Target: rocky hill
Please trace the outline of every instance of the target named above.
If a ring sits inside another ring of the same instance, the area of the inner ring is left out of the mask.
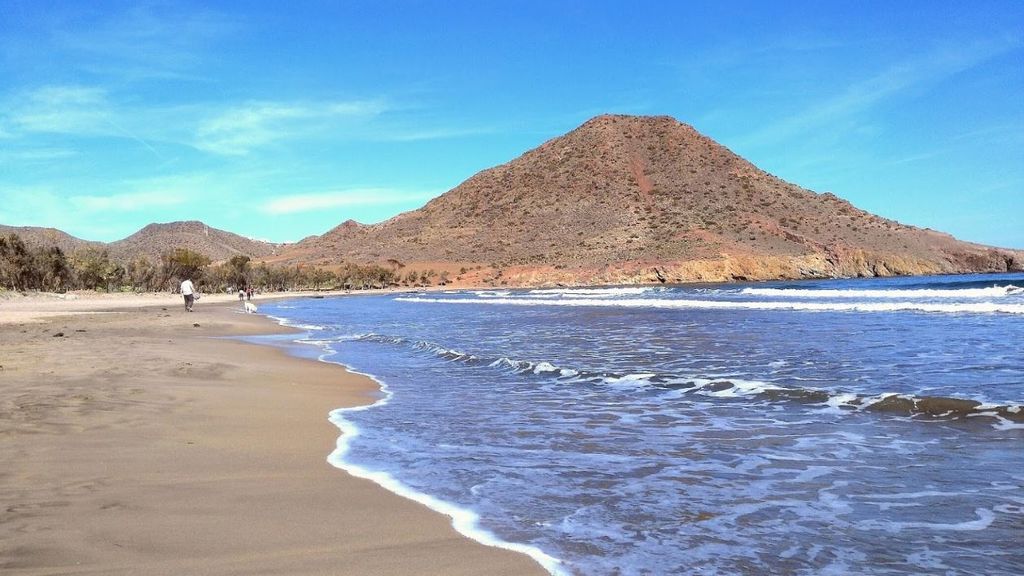
[[[38,248],[56,246],[69,255],[82,248],[106,249],[111,259],[126,263],[143,256],[153,262],[159,262],[161,255],[176,248],[187,248],[207,256],[214,262],[225,260],[236,255],[245,255],[256,260],[274,256],[280,249],[280,245],[254,240],[208,226],[198,221],[176,222],[150,224],[128,237],[111,243],[106,243],[83,240],[56,229],[48,228],[0,226],[0,235],[17,234],[29,247]]]
[[[250,239],[236,234],[210,227],[199,221],[181,221],[168,223],[156,223],[150,224],[128,237],[109,244],[111,255],[114,259],[127,260],[143,255],[156,262],[162,254],[173,248],[186,248],[205,255],[215,262],[228,259],[236,255],[244,255],[256,259],[261,259],[274,255],[278,249],[279,245]]]
[[[549,141],[506,164],[483,171],[419,209],[369,227],[349,221],[320,236],[308,238],[284,251],[278,260],[327,264],[345,261],[456,265],[467,282],[499,281],[511,284],[640,282],[895,275],[1017,270],[1024,268],[1024,253],[962,242],[946,234],[912,227],[865,212],[831,194],[818,194],[772,176],[688,126],[669,117],[603,116],[594,118],[568,134]]]
[[[68,255],[81,248],[89,247],[104,248],[104,243],[84,240],[71,235],[57,229],[50,228],[23,226],[21,227],[0,225],[0,236],[5,236],[9,234],[17,234],[25,244],[34,249],[56,246]]]

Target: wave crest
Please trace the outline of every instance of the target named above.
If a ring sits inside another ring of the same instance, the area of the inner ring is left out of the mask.
[[[641,298],[614,299],[584,298],[571,299],[517,298],[461,299],[422,297],[398,297],[394,301],[412,303],[531,306],[602,307],[709,310],[782,310],[828,312],[891,312],[902,311],[956,314],[987,314],[998,313],[1024,315],[1024,304],[987,302],[943,303],[903,301],[883,302],[820,302],[798,301],[750,301]]]
[[[875,299],[963,299],[996,298],[1024,294],[1024,288],[1012,285],[981,288],[939,289],[818,289],[794,288],[743,288],[739,294],[760,296],[799,298],[852,298]]]
[[[862,411],[897,415],[920,419],[957,420],[981,417],[994,418],[1000,423],[1024,423],[1024,405],[1004,404],[988,404],[975,400],[951,397],[921,396],[893,393],[868,396],[810,388],[784,386],[764,381],[729,378],[708,378],[674,374],[644,373],[621,374],[563,367],[548,362],[502,357],[486,357],[455,350],[427,341],[411,341],[405,338],[373,334],[367,334],[357,339],[407,347],[413,350],[432,354],[447,361],[505,371],[525,376],[547,379],[563,385],[586,385],[644,389],[660,389],[667,393],[666,400],[683,398],[690,395],[721,399],[740,398],[754,399],[770,403],[791,402],[836,410]]]

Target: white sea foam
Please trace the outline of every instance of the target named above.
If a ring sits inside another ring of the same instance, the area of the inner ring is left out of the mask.
[[[777,310],[859,312],[880,312],[911,311],[941,313],[965,313],[976,314],[999,313],[1024,315],[1024,304],[1010,304],[987,302],[959,303],[937,303],[904,301],[890,302],[822,302],[792,301],[737,301],[674,299],[611,299],[583,298],[566,300],[530,298],[453,299],[422,297],[398,297],[395,301],[418,303],[509,305],[516,306],[614,307],[631,308],[731,310]]]
[[[629,374],[622,376],[611,376],[603,378],[602,383],[613,386],[633,386],[642,384],[644,385],[649,384],[651,378],[657,375],[653,373],[639,373],[635,374]]]
[[[746,295],[799,298],[852,298],[875,299],[958,299],[995,298],[1024,293],[1024,288],[1010,285],[981,288],[951,289],[868,289],[864,290],[850,289],[812,289],[780,288],[745,288],[739,292]]]
[[[741,379],[730,373],[713,374],[705,371],[700,375],[688,376],[648,372],[619,375],[588,373],[569,368],[563,368],[546,361],[534,361],[504,357],[492,360],[444,347],[428,341],[411,342],[412,349],[429,352],[453,362],[483,360],[488,367],[524,374],[550,376],[565,382],[587,381],[620,388],[641,388],[666,385],[670,388],[665,397],[678,398],[691,394],[717,398],[736,398],[757,396],[777,391],[791,391],[796,399],[802,390],[782,386],[766,381]],[[919,400],[916,396],[891,392],[868,396],[840,392],[831,394],[818,404],[823,412],[839,413],[852,409],[862,410],[869,409],[893,397],[911,401],[915,407]],[[1000,415],[1004,412],[1016,413],[1024,409],[1021,405],[981,404],[974,407],[968,417],[987,416],[996,420],[994,426],[998,429],[1009,429],[1017,427]],[[407,343],[404,338],[369,333],[338,337],[328,341],[304,340],[299,342],[321,345],[328,350],[331,343],[341,340],[373,339],[380,342]],[[814,392],[806,388],[803,392]]]
[[[483,290],[481,291],[474,291],[471,293],[481,298],[502,297],[508,297],[512,295],[511,291],[506,290],[492,291],[487,291]]]
[[[526,294],[536,297],[555,297],[578,298],[607,297],[632,296],[645,294],[660,289],[653,287],[615,287],[611,288],[571,288],[549,289],[537,289],[531,290]]]
[[[329,419],[341,431],[336,448],[327,459],[331,465],[343,470],[356,477],[366,479],[393,493],[426,506],[451,518],[453,527],[461,534],[482,544],[525,554],[532,558],[550,573],[559,576],[568,574],[563,568],[561,561],[532,546],[505,541],[487,530],[480,527],[478,514],[472,511],[411,488],[398,480],[387,472],[373,470],[350,462],[345,458],[350,449],[351,441],[358,436],[358,428],[345,418],[344,414],[350,411],[370,409],[386,403],[391,398],[388,396],[371,405],[338,409],[332,412]]]
[[[927,490],[923,491],[902,493],[880,494],[876,494],[869,497],[871,499],[900,500],[930,498],[946,498],[955,497],[960,494],[956,492],[946,492],[934,490]]]
[[[290,327],[302,330],[321,331],[326,329],[327,327],[320,325],[311,325],[299,323],[283,318],[271,315],[265,315],[269,318],[277,322],[283,326]]]
[[[715,397],[728,398],[757,395],[773,390],[783,390],[784,388],[775,385],[760,381],[751,381],[731,378],[727,381],[733,385],[731,387],[716,391],[709,391],[704,394]]]
[[[327,359],[335,354],[328,341],[318,340],[299,340],[298,342],[319,346],[324,352],[318,357],[318,361],[340,365],[351,373],[368,377],[379,385],[382,395],[375,403],[336,409],[329,414],[329,421],[335,425],[341,433],[337,439],[335,448],[327,458],[328,463],[356,477],[366,479],[397,495],[424,505],[433,510],[451,518],[453,528],[462,535],[485,545],[525,554],[533,559],[554,576],[569,576],[560,560],[547,554],[538,548],[524,544],[505,541],[479,525],[479,516],[473,511],[413,489],[386,472],[373,470],[350,462],[345,458],[350,450],[352,441],[359,436],[359,428],[344,417],[347,413],[369,410],[389,404],[393,394],[386,383],[372,375],[358,371],[346,364]],[[285,326],[286,320],[270,316]]]
[[[538,374],[553,372],[560,372],[560,369],[548,362],[540,362],[535,365],[533,369],[533,373]]]
[[[998,416],[996,416],[997,420],[993,427],[997,430],[1003,431],[1016,430],[1024,430],[1024,422],[1014,422]]]
[[[858,399],[857,395],[850,393],[831,394],[825,403],[831,410],[840,411],[843,406],[852,406],[854,402]]]
[[[920,529],[940,531],[979,531],[988,528],[995,519],[995,512],[986,508],[975,508],[976,519],[955,523],[906,522],[898,522],[872,519],[858,522],[854,525],[861,530],[882,530],[893,533],[899,532],[905,529]]]
[[[341,456],[332,464],[447,514],[473,538],[480,521],[502,534],[532,534],[518,539],[565,560],[550,570],[584,573],[673,573],[697,563],[711,572],[734,573],[755,562],[777,572],[797,563],[816,573],[872,572],[857,527],[909,550],[936,550],[953,558],[954,571],[977,572],[990,559],[998,563],[1019,511],[1020,474],[981,451],[945,450],[963,444],[978,426],[930,426],[913,405],[878,391],[889,389],[941,399],[950,391],[946,382],[920,379],[934,386],[928,390],[886,377],[928,362],[959,364],[932,348],[908,369],[895,366],[886,348],[880,356],[811,354],[815,360],[786,348],[751,346],[753,338],[728,338],[752,327],[729,322],[711,348],[675,313],[640,320],[641,332],[606,331],[606,309],[525,307],[531,314],[508,316],[517,309],[481,308],[483,315],[463,314],[467,308],[392,303],[386,296],[387,315],[370,306],[365,319],[357,307],[300,315],[304,322],[332,324],[330,331],[308,335],[369,370],[395,359],[405,363],[390,382],[395,395],[389,408],[333,414],[354,426],[339,425]],[[971,461],[950,485],[930,486],[931,470],[965,459]],[[780,313],[793,322],[858,322],[856,316]],[[1014,348],[995,347],[984,355],[985,366],[1012,366]],[[508,338],[481,338],[475,329],[488,330],[496,312],[505,312]],[[669,290],[621,300],[705,298],[688,290]],[[335,342],[336,329],[349,333],[379,331],[350,349]],[[1010,343],[1020,316],[965,319],[1007,328]],[[814,535],[821,525],[846,525],[849,538]],[[439,485],[457,488],[464,495],[436,502]],[[1010,493],[993,496],[986,485],[990,479],[1003,481]],[[910,573],[925,560],[908,565],[896,556],[891,568]],[[442,401],[430,382],[452,380]],[[888,397],[883,414],[860,412]],[[798,547],[786,542],[786,534],[809,534]],[[383,449],[381,457],[364,458],[364,445]],[[984,404],[996,414],[1019,415],[997,404]],[[477,299],[465,292],[452,296],[431,293],[432,298]],[[515,290],[503,299],[539,300]],[[716,345],[722,341],[736,344],[736,357]],[[986,528],[984,513],[972,512],[981,506],[996,516]],[[465,401],[470,410],[451,412],[452,402]],[[453,502],[470,502],[483,520]],[[646,522],[680,514],[675,524]],[[774,300],[767,297],[737,296],[734,288],[730,299]],[[992,435],[1005,444],[1017,432]],[[975,396],[977,387],[964,385],[963,394]],[[422,416],[442,426],[420,426]],[[954,325],[966,318],[932,321]],[[585,314],[542,314],[577,310]],[[720,291],[707,299],[730,298]],[[778,563],[780,555],[798,560]]]

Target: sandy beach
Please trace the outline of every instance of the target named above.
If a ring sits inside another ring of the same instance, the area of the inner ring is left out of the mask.
[[[378,390],[372,381],[333,365],[291,357],[280,350],[219,337],[270,333],[284,330],[264,317],[240,314],[229,296],[203,298],[192,314],[185,313],[179,296],[161,295],[67,299],[41,297],[0,301],[0,571],[10,575],[53,574],[539,574],[547,573],[529,557],[481,545],[457,534],[446,517],[331,467],[326,461],[339,432],[326,418],[333,408],[372,402]]]

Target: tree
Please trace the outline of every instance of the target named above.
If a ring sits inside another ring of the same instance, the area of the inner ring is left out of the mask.
[[[111,272],[112,265],[109,259],[108,252],[104,249],[88,247],[77,250],[72,257],[72,263],[81,288],[93,290],[98,289],[109,289],[108,276]]]
[[[432,269],[421,272],[419,279],[421,284],[427,286],[431,285],[431,279],[438,274]]]
[[[265,263],[261,263],[259,266],[251,270],[251,281],[254,286],[260,289],[267,289],[269,285],[269,279],[270,273],[269,268]]]
[[[127,277],[127,272],[125,267],[115,262],[110,262],[105,272],[104,277],[105,287],[107,291],[111,291],[118,290],[125,285]]]
[[[163,274],[166,279],[175,282],[182,279],[190,278],[197,281],[201,279],[203,271],[210,262],[209,258],[199,253],[186,248],[178,248],[163,255],[162,260]]]
[[[235,287],[240,288],[247,286],[250,282],[250,257],[243,255],[237,255],[230,258],[227,263],[228,267],[228,281],[232,283]]]
[[[391,284],[396,282],[398,275],[397,271],[385,269],[386,268],[377,267],[376,272],[376,279],[379,283],[379,288],[385,288]]]
[[[308,281],[311,283],[314,290],[319,290],[322,285],[336,281],[337,279],[334,273],[321,268],[315,268],[308,273]]]
[[[65,255],[59,247],[53,246],[39,252],[36,256],[36,260],[41,282],[39,287],[44,290],[63,292],[72,287],[74,279],[74,272]]]
[[[33,255],[18,235],[10,234],[5,238],[0,236],[0,285],[16,290],[25,290],[38,287],[36,283],[36,269]]]
[[[151,290],[156,288],[158,284],[157,279],[158,269],[144,256],[139,256],[128,265],[127,270],[127,278],[132,286],[137,290]]]

